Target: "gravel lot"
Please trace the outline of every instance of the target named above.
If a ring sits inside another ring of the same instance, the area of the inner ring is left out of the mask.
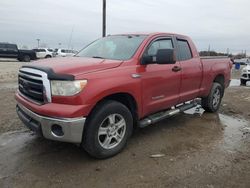
[[[24,127],[16,116],[14,94],[17,87],[17,76],[18,68],[25,63],[0,61],[0,177],[0,187],[125,187],[206,187],[210,188],[217,187],[249,187],[250,183],[250,99],[250,87],[239,86],[239,71],[233,71],[233,79],[232,86],[227,89],[219,113],[215,114],[203,113],[203,109],[193,109],[149,127],[135,131],[126,149],[120,154],[110,159],[104,160],[96,160],[91,158],[78,146],[71,144],[50,141],[38,137]],[[155,154],[160,154],[160,158],[151,158]]]

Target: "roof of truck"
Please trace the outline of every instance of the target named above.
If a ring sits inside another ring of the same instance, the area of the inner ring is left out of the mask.
[[[132,33],[128,33],[114,34],[115,35],[146,35],[150,36],[159,35],[173,35],[182,37],[186,37],[184,38],[189,37],[181,34],[166,32],[130,32]],[[111,36],[113,35],[109,35],[107,36]]]

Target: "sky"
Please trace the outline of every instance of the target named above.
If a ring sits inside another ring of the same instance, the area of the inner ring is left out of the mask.
[[[243,50],[250,54],[250,0],[211,0],[207,1],[197,0],[116,0],[107,0],[107,34],[113,34],[137,32],[170,32],[188,35],[193,39],[199,51],[203,50],[207,50],[210,45],[210,50],[215,50],[221,52],[226,52],[228,48],[231,53],[239,53]],[[32,49],[37,46],[37,39],[40,39],[40,44],[53,48],[61,47],[66,48],[70,47],[78,50],[94,40],[101,37],[102,33],[102,0],[18,0],[0,0],[0,42],[8,42],[17,43],[20,47],[27,46]]]

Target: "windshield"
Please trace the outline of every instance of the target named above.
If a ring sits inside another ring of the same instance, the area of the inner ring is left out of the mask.
[[[81,57],[104,58],[103,59],[123,60],[127,60],[131,58],[134,54],[138,48],[139,46],[146,37],[146,35],[116,35],[114,36],[109,36],[95,41],[80,51],[76,56]]]

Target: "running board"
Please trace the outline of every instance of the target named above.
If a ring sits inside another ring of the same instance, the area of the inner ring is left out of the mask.
[[[199,99],[194,99],[196,100],[191,101],[188,103],[180,104],[174,107],[175,108],[170,110],[159,112],[157,113],[149,116],[139,121],[139,127],[142,128],[146,127],[147,126],[158,122],[162,120],[170,117],[190,109],[195,107],[201,103]]]

